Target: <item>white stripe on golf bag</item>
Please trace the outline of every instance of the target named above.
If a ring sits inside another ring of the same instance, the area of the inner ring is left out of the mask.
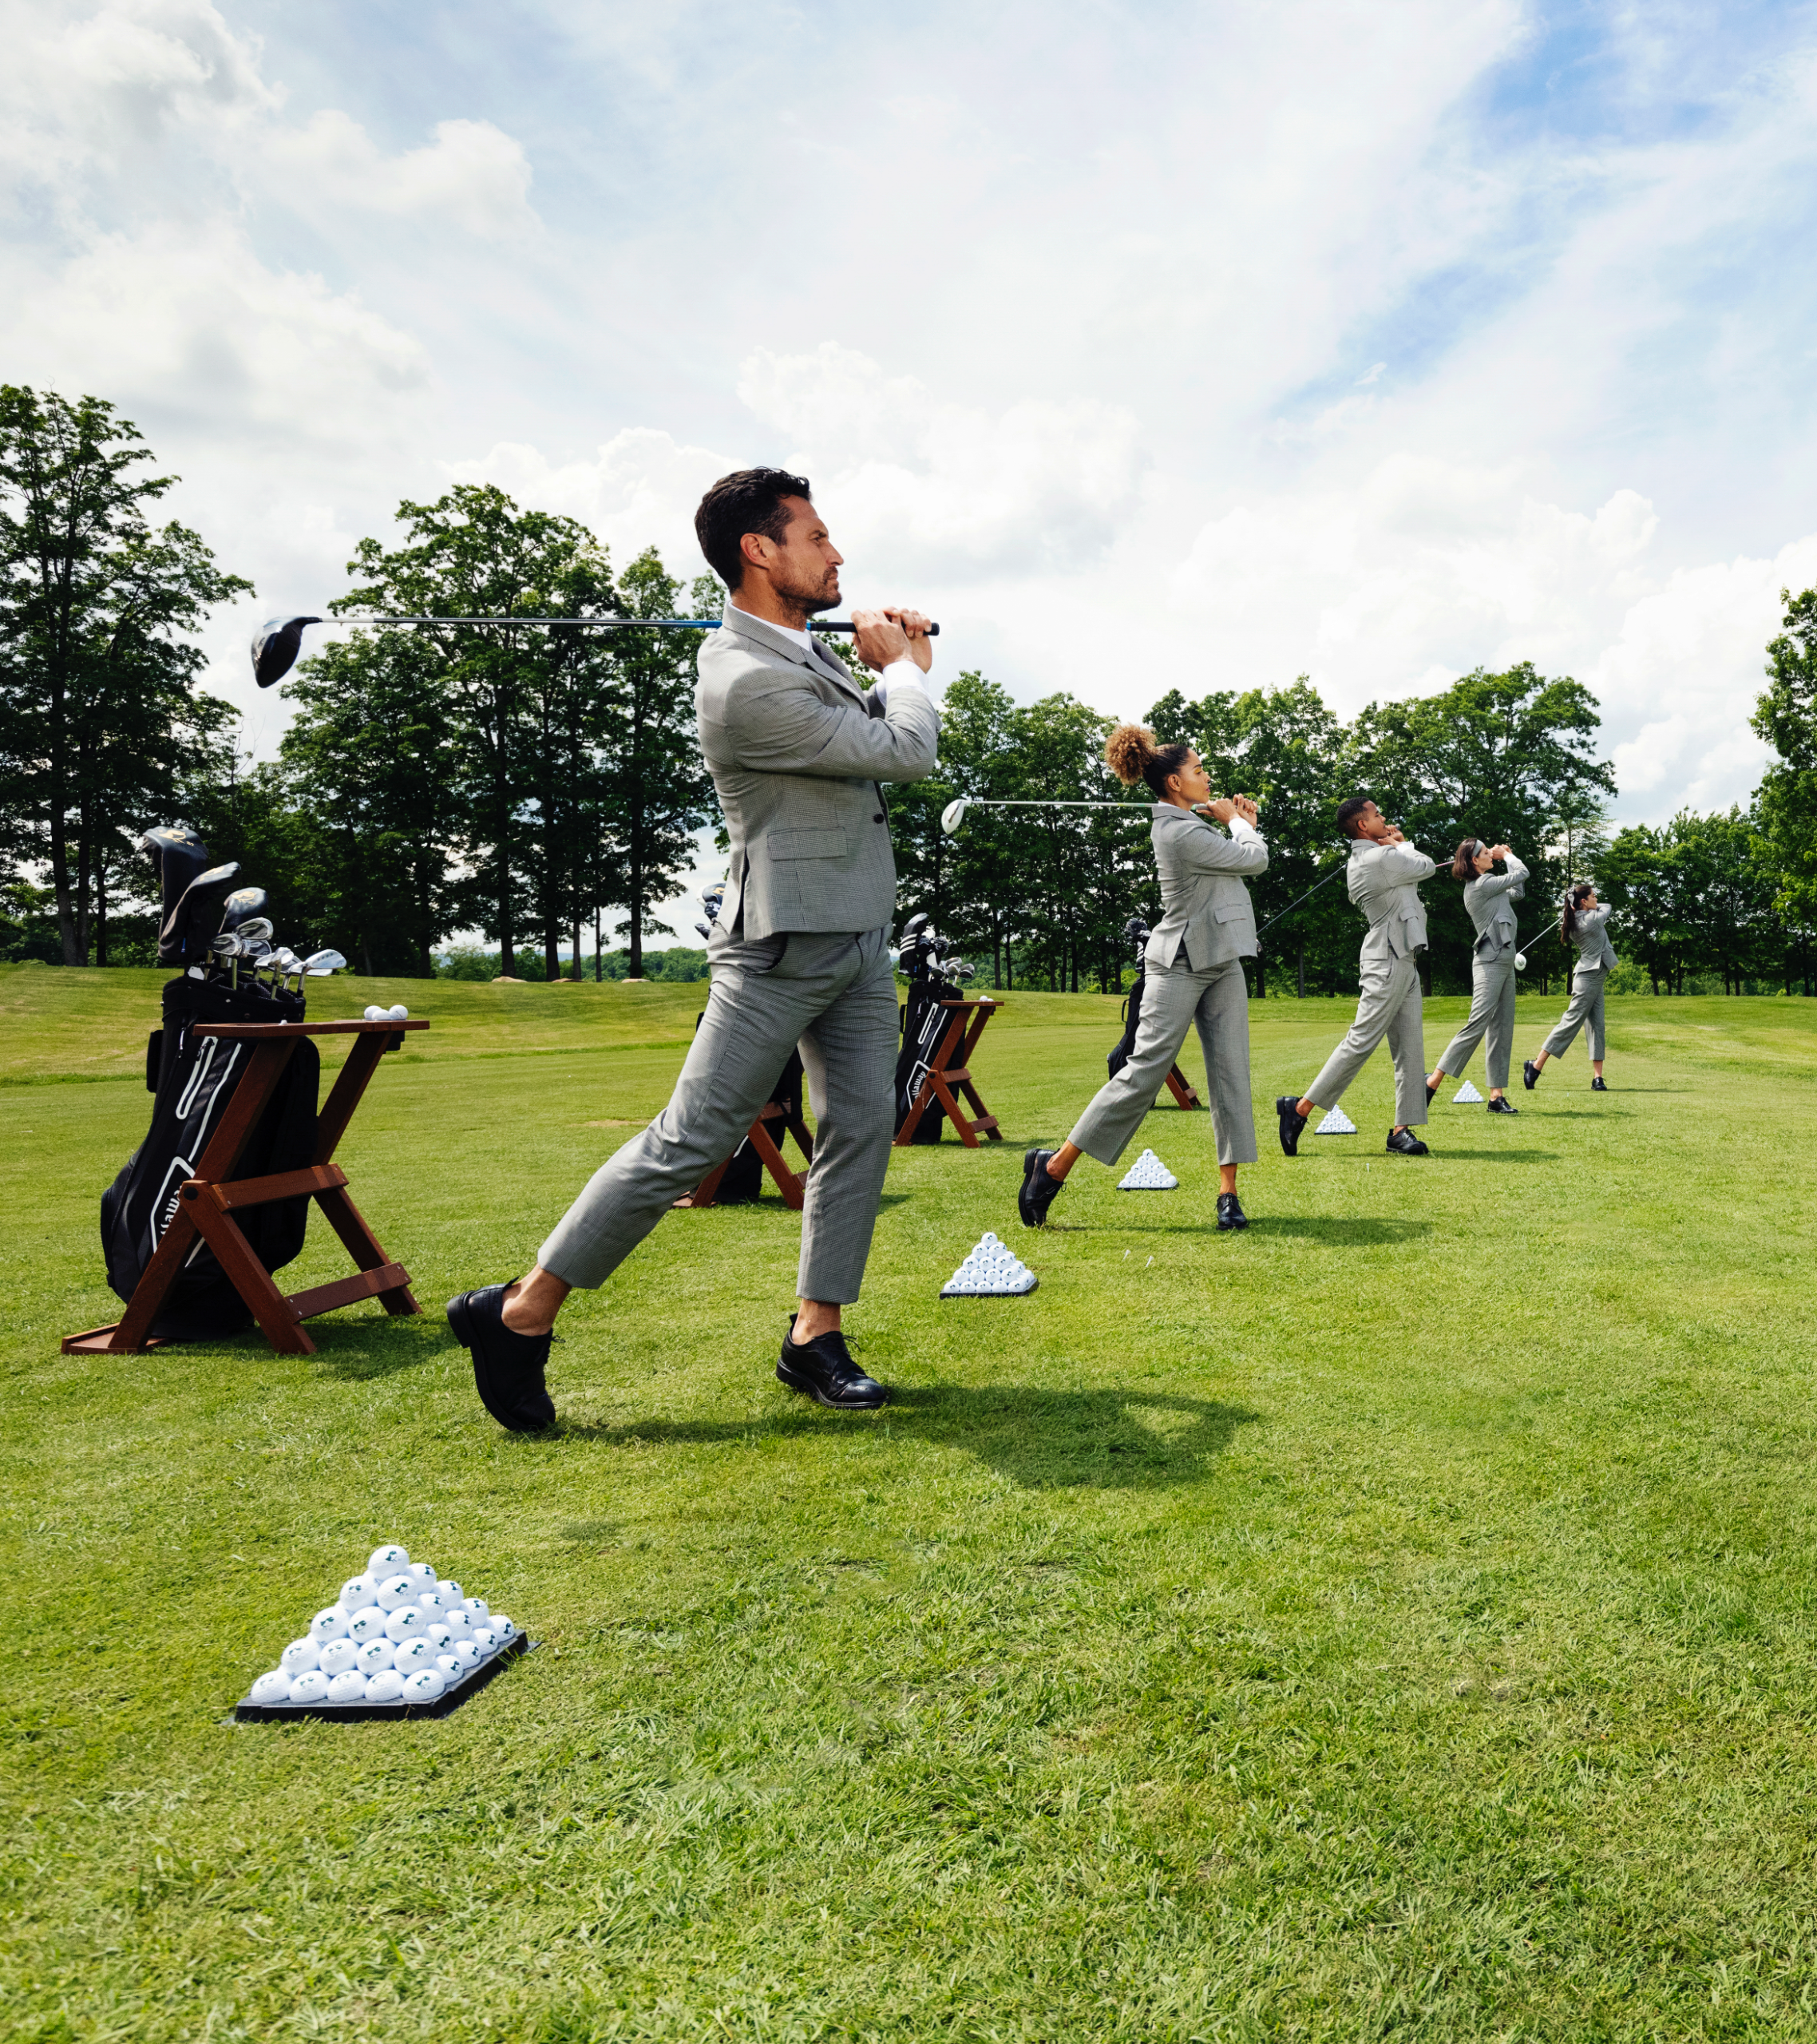
[[[204,1099],[199,1125],[190,1134],[188,1148],[196,1159],[205,1154],[212,1122],[231,1090],[228,1083],[236,1068],[243,1046],[237,1040],[226,1045],[228,1054],[216,1071],[216,1053],[226,1040],[209,1037],[177,1104],[175,1115],[179,1125],[188,1119],[206,1082],[213,1081]],[[172,1158],[148,1211],[148,1262],[176,1214],[182,1182],[195,1175],[195,1166],[189,1156],[177,1155]],[[193,1261],[204,1246],[199,1236],[185,1263]]]

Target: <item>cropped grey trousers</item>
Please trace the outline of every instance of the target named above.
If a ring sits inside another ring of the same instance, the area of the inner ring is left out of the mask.
[[[798,1042],[816,1122],[814,1155],[807,1178],[798,1287],[801,1297],[845,1305],[858,1298],[894,1133],[893,1085],[897,1038],[897,996],[887,929],[854,934],[794,933],[755,941],[726,938],[716,928],[708,949],[712,974],[707,1007],[667,1107],[601,1166],[541,1247],[540,1266],[576,1287],[597,1288],[680,1198],[739,1146]]]
[[[1384,1037],[1388,1041],[1395,1075],[1395,1126],[1425,1124],[1427,1118],[1423,1051],[1423,1004],[1417,956],[1382,959],[1365,955],[1361,960],[1360,996],[1355,1021],[1305,1095],[1322,1108],[1333,1107]]]
[[[1512,949],[1494,960],[1473,959],[1473,998],[1467,1020],[1438,1061],[1438,1068],[1453,1078],[1462,1075],[1477,1044],[1486,1035],[1486,1074],[1491,1091],[1506,1089],[1509,1082],[1515,1017],[1516,982],[1514,954]]]
[[[1593,1063],[1601,1061],[1605,1056],[1605,972],[1600,970],[1592,972],[1580,972],[1574,976],[1569,1004],[1562,1017],[1547,1036],[1542,1048],[1550,1057],[1561,1056],[1575,1039],[1580,1029],[1587,1029],[1589,1056]]]
[[[1127,1064],[1095,1095],[1068,1139],[1075,1147],[1106,1166],[1114,1165],[1151,1107],[1190,1029],[1196,1023],[1202,1048],[1219,1164],[1254,1163],[1257,1156],[1250,1090],[1248,995],[1242,963],[1236,959],[1200,972],[1182,964],[1147,971],[1135,1043]]]

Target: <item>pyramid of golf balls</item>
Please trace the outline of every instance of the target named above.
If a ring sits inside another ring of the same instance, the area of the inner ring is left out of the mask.
[[[941,1289],[940,1297],[969,1296],[1014,1296],[1033,1291],[1039,1280],[994,1234],[988,1231],[967,1256],[950,1281]]]
[[[255,1705],[432,1702],[512,1642],[519,1630],[508,1616],[491,1612],[484,1600],[465,1596],[461,1586],[423,1562],[413,1563],[402,1546],[384,1545],[374,1551],[365,1571],[345,1583],[336,1602],[316,1612],[306,1633],[284,1648],[279,1666],[257,1678],[248,1695]]]

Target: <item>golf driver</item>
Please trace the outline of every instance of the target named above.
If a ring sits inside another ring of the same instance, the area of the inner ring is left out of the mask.
[[[136,848],[150,854],[158,862],[160,881],[162,917],[166,924],[188,885],[210,866],[212,854],[200,835],[184,826],[160,826],[150,828],[135,841]]]
[[[419,625],[503,628],[521,626],[557,627],[592,630],[655,628],[705,631],[719,628],[720,619],[597,617],[382,616],[348,615],[331,620],[340,624],[381,626]],[[270,687],[289,671],[299,655],[303,628],[326,620],[315,615],[269,620],[251,643],[251,657],[255,680],[259,687]],[[810,619],[808,629],[826,633],[850,634],[856,628],[849,620]],[[927,636],[939,636],[939,624],[930,624]]]
[[[237,862],[228,862],[197,874],[189,883],[165,917],[159,933],[156,956],[159,965],[185,966],[207,960],[221,901],[239,870]]]
[[[265,889],[251,886],[235,890],[222,903],[221,930],[232,931],[249,927],[253,920],[263,921],[263,913],[268,900]],[[265,923],[265,933],[269,934],[269,922]]]
[[[940,828],[946,835],[956,836],[969,810],[975,808],[1068,808],[1116,810],[1146,820],[1150,814],[1147,806],[1126,801],[1039,800],[992,800],[961,797],[948,804],[940,816]]]

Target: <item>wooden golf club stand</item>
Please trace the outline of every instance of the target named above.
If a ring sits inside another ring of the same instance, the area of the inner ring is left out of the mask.
[[[936,1100],[966,1147],[979,1148],[978,1133],[982,1131],[992,1143],[1004,1140],[996,1117],[990,1113],[978,1091],[969,1067],[972,1054],[988,1020],[1004,1004],[988,999],[942,1001],[937,1004],[952,1016],[894,1142],[895,1147],[910,1145],[922,1114]],[[959,1103],[960,1094],[976,1112],[969,1119]]]
[[[1181,1111],[1201,1110],[1202,1104],[1195,1090],[1181,1072],[1177,1062],[1170,1068],[1166,1082]]]
[[[180,1187],[178,1206],[118,1323],[63,1338],[62,1353],[128,1353],[165,1345],[149,1330],[200,1235],[277,1351],[307,1355],[316,1349],[299,1323],[314,1315],[375,1297],[390,1315],[420,1313],[405,1266],[390,1260],[346,1191],[346,1175],[331,1159],[383,1052],[401,1043],[404,1033],[427,1029],[427,1021],[386,1020],[292,1024],[195,1024],[195,1035],[247,1040],[253,1047],[251,1060],[195,1172]],[[251,1179],[235,1180],[232,1175],[284,1068],[302,1037],[345,1034],[358,1036],[317,1118],[314,1162],[308,1167]],[[358,1275],[284,1295],[254,1254],[234,1217],[236,1212],[299,1195],[313,1197],[358,1266]]]
[[[790,1117],[774,1100],[764,1103],[747,1135],[786,1205],[798,1212],[805,1207],[806,1175],[795,1173],[789,1166],[780,1146],[784,1132],[793,1136],[805,1159],[811,1165],[813,1139],[799,1112]],[[700,1210],[716,1205],[718,1189],[733,1159],[730,1156],[706,1177],[693,1191],[673,1202],[676,1208]],[[768,1124],[780,1123],[774,1135]]]

